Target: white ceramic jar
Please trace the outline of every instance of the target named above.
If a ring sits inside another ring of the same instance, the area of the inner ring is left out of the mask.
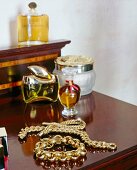
[[[66,75],[63,74],[62,69],[62,68],[67,67],[73,67],[77,69],[77,73],[73,76],[73,80],[75,84],[79,85],[81,89],[81,95],[86,95],[92,92],[94,84],[95,84],[95,76],[96,78],[95,72],[93,68],[93,62],[94,64],[93,60],[88,60],[88,62],[86,62],[87,57],[83,56],[71,56],[69,57],[73,57],[73,62],[74,60],[77,61],[81,61],[79,60],[75,60],[74,58],[79,58],[83,60],[84,57],[85,61],[84,63],[76,62],[70,63],[70,61],[68,65],[66,61],[63,65],[63,63],[58,62],[58,60],[55,60],[55,66],[54,73],[58,75],[60,84],[61,86],[67,78]],[[64,61],[64,57],[62,57]],[[66,59],[68,56],[66,57],[65,55]]]

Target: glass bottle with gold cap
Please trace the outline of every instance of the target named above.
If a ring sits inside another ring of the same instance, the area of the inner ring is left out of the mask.
[[[37,4],[34,2],[32,2],[28,4],[29,8],[29,13],[26,15],[18,15],[18,45],[20,46],[29,45],[33,45],[42,44],[48,41],[49,23],[49,19],[48,15],[45,14],[41,15],[38,14],[36,8],[37,8]]]

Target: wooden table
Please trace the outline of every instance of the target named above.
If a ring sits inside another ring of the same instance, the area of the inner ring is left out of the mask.
[[[98,140],[103,140],[109,142],[116,142],[118,149],[114,152],[104,151],[98,151],[94,152],[93,150],[88,151],[87,155],[83,163],[78,162],[77,165],[72,165],[73,169],[91,169],[120,170],[137,169],[137,110],[137,106],[132,105],[115,99],[96,92],[92,92],[92,94],[82,97],[77,106],[77,108],[79,111],[79,116],[87,123],[86,130],[89,135],[91,139]],[[44,168],[36,163],[33,157],[33,149],[35,144],[37,140],[36,137],[32,137],[28,138],[27,142],[21,145],[17,136],[19,131],[27,125],[34,125],[44,122],[42,121],[51,122],[60,122],[66,119],[61,116],[62,107],[58,102],[50,104],[35,104],[27,105],[21,100],[17,99],[11,100],[6,98],[0,101],[0,127],[6,127],[8,138],[9,152],[8,165],[8,170],[39,170]]]

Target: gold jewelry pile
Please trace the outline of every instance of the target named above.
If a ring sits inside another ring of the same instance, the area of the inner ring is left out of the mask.
[[[82,156],[82,157],[86,155],[87,152],[84,144],[79,141],[81,140],[75,139],[74,140],[71,136],[67,136],[63,137],[59,135],[57,135],[52,138],[44,138],[39,141],[41,142],[36,143],[36,144],[34,151],[35,155],[36,153],[36,158],[39,158],[41,160],[53,162],[56,161],[62,161],[60,162],[68,161],[72,159],[72,160],[76,160],[80,157]],[[50,151],[48,150],[53,148],[55,144],[62,145],[64,145],[63,144],[72,146],[73,150],[67,151]],[[46,151],[45,149],[46,147]]]
[[[115,143],[109,143],[102,141],[95,141],[90,139],[88,135],[84,130],[86,125],[86,123],[80,119],[74,120],[76,119],[71,119],[73,120],[69,120],[59,123],[54,123],[56,122],[48,123],[46,122],[42,123],[42,126],[33,126],[27,127],[19,132],[18,136],[20,140],[25,140],[26,137],[30,134],[36,134],[41,138],[39,142],[37,142],[34,151],[35,154],[38,159],[52,162],[57,161],[62,161],[62,162],[70,160],[75,160],[82,156],[85,156],[87,152],[85,146],[90,147],[97,149],[106,149],[112,151],[116,150],[117,147]],[[54,146],[57,145],[63,145],[67,146],[67,145],[71,146],[71,150],[69,151],[54,151]],[[44,138],[48,135],[56,135],[48,138]],[[78,138],[73,138],[70,136],[75,136]]]

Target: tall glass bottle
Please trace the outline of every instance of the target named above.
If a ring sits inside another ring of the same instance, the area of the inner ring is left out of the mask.
[[[36,10],[37,4],[34,2],[32,2],[28,4],[29,8],[29,13],[26,15],[19,15],[18,18],[17,22],[18,24],[18,45],[20,46],[29,45],[33,45],[42,44],[48,41],[49,23],[49,19],[48,15],[44,14],[45,15],[39,15]]]

